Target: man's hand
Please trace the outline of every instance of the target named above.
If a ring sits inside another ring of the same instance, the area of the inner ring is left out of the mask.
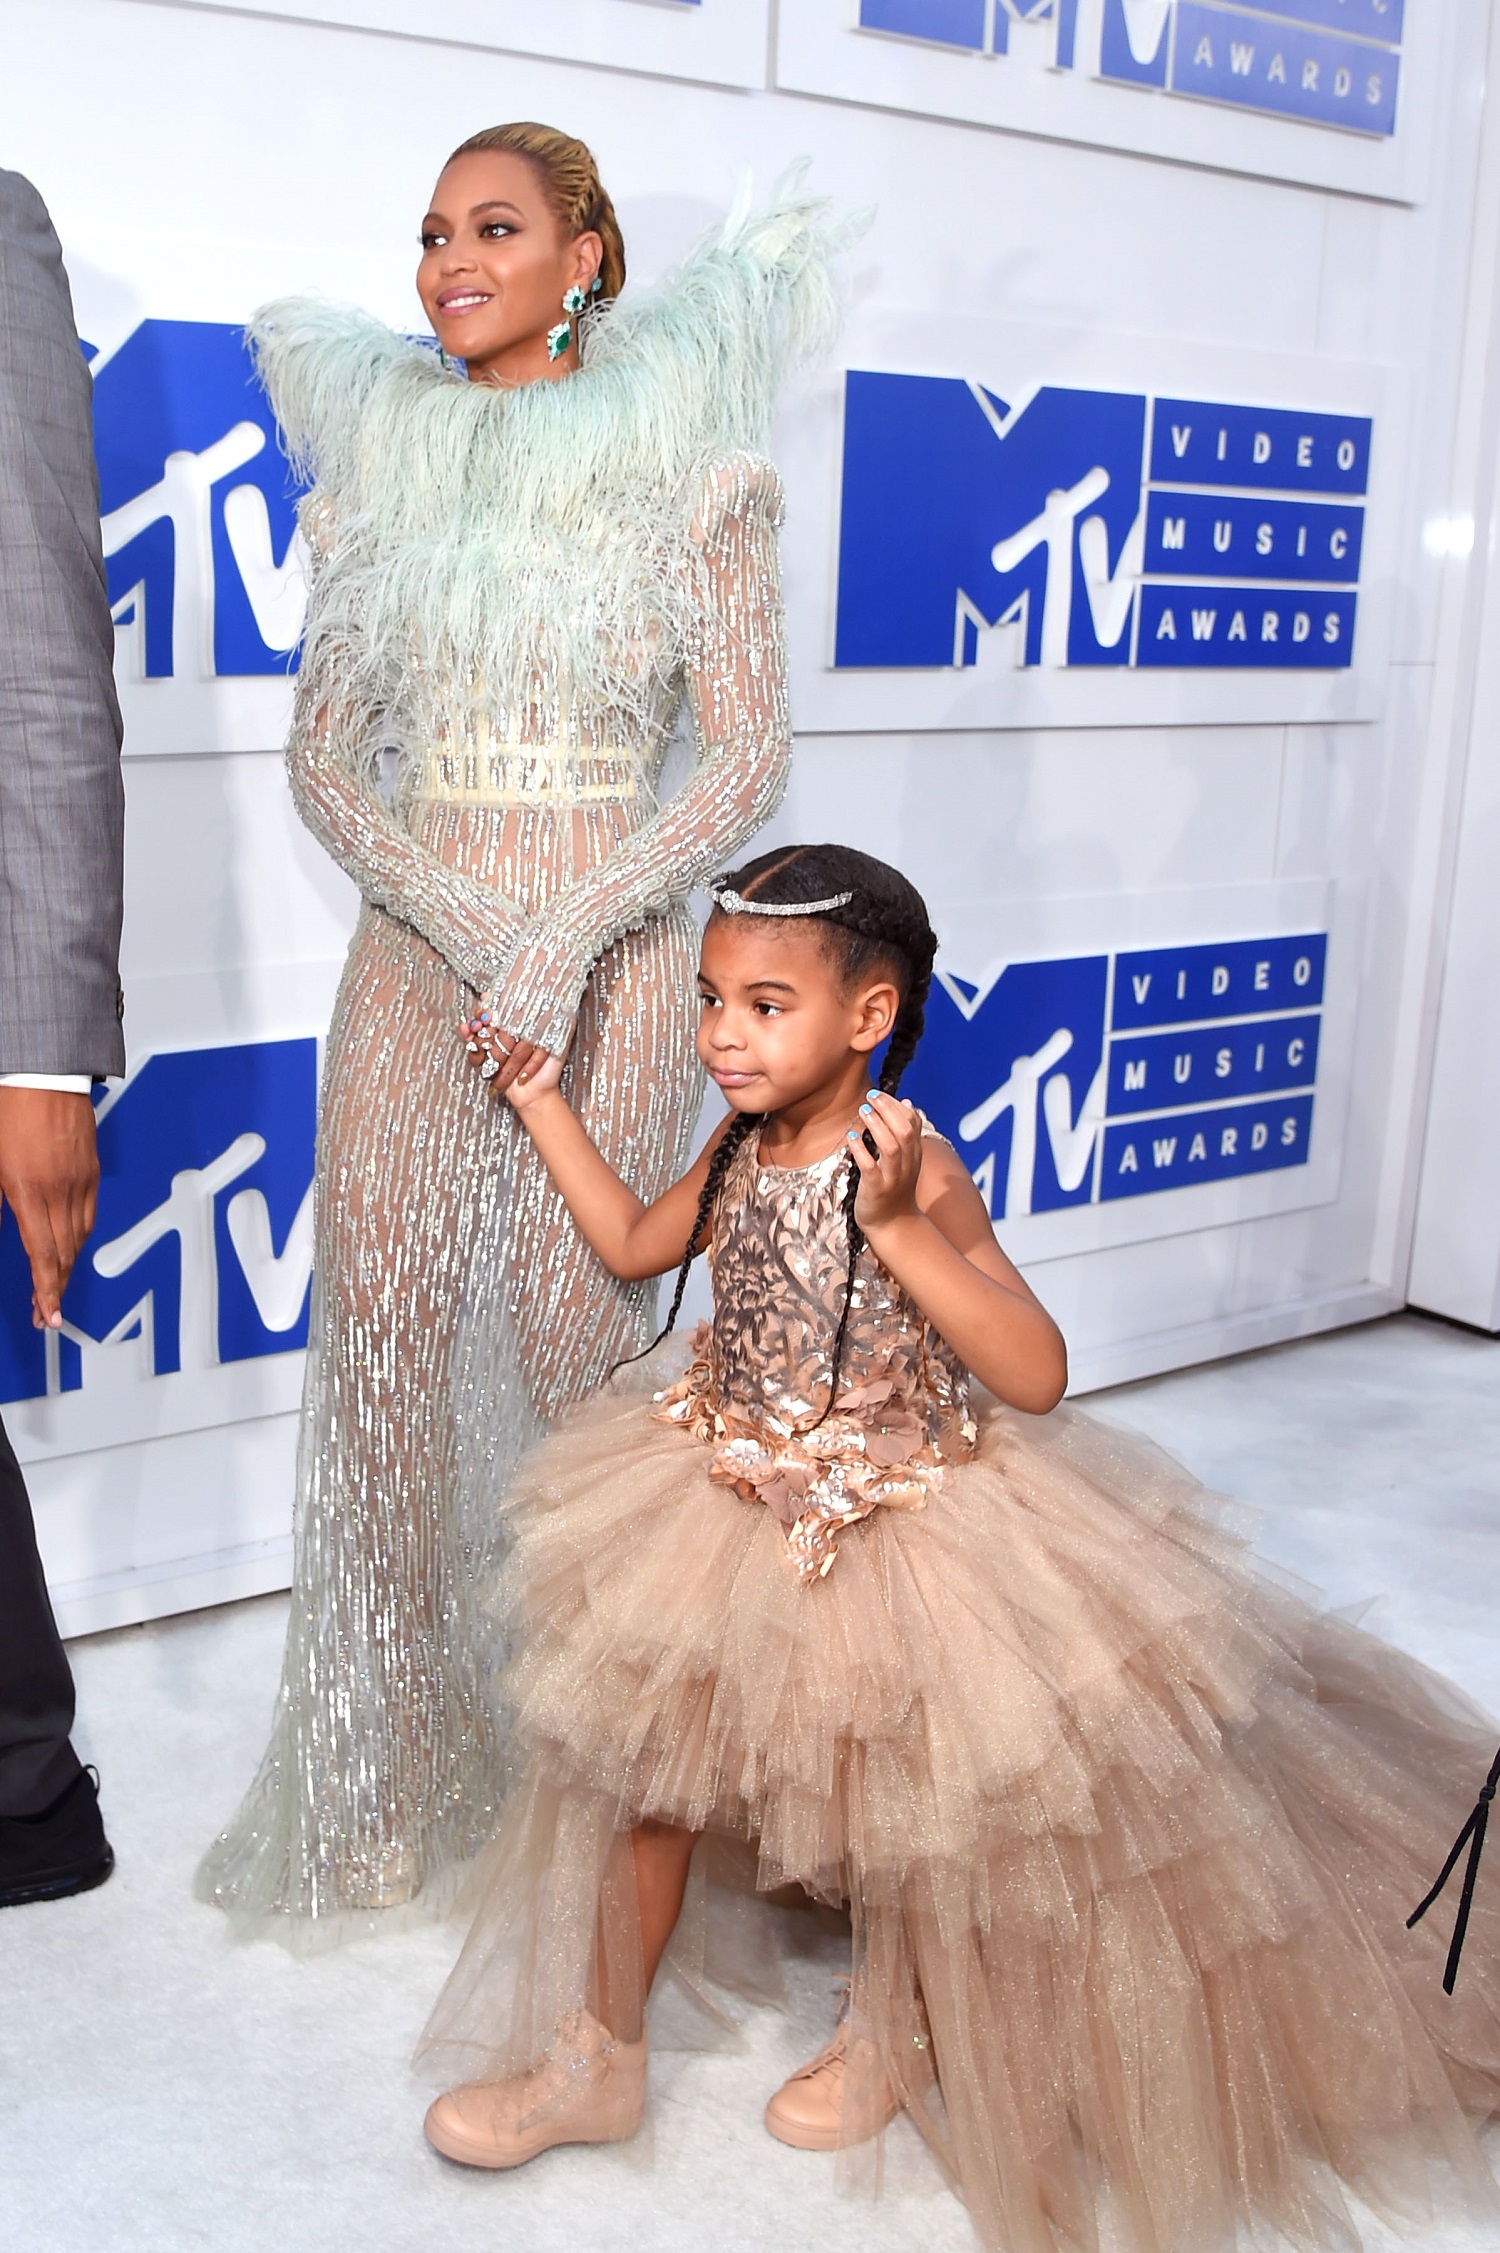
[[[93,1227],[99,1174],[93,1105],[88,1095],[0,1085],[0,1204],[10,1203],[32,1269],[34,1326],[56,1328],[61,1324],[60,1300],[79,1250]]]

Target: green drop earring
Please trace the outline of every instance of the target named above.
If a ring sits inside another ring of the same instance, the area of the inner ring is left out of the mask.
[[[565,291],[562,302],[564,311],[568,317],[548,331],[547,346],[549,361],[556,361],[566,353],[573,341],[573,320],[586,308],[587,296],[581,287],[575,284]]]
[[[590,299],[602,289],[602,277],[596,276],[586,291],[579,285],[573,285],[564,293],[563,308],[569,318],[558,324],[547,335],[549,358],[555,361],[567,351],[573,340],[573,323],[586,308]]]

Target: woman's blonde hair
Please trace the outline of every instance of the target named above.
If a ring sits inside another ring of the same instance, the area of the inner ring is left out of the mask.
[[[612,202],[602,184],[593,154],[583,142],[558,130],[533,121],[519,121],[485,129],[473,135],[452,152],[449,162],[472,153],[501,153],[519,156],[531,164],[539,176],[549,206],[569,239],[586,232],[598,233],[604,246],[600,269],[601,294],[606,300],[617,297],[625,284],[626,268],[623,238]]]

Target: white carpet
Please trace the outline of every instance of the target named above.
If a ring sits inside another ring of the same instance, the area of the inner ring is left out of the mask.
[[[657,2059],[648,2148],[553,2152],[512,2178],[479,2177],[443,2165],[420,2141],[422,2096],[405,2062],[457,1944],[451,1928],[394,1934],[298,1962],[271,1946],[240,1947],[187,1890],[195,1856],[234,1803],[260,1752],[278,1668],[285,1599],[270,1599],[75,1643],[82,1751],[99,1764],[119,1869],[107,1887],[77,1901],[0,1915],[0,2250],[13,2253],[432,2253],[496,2247],[523,2253],[854,2246],[864,2253],[969,2253],[975,2242],[964,2214],[903,2122],[888,2137],[885,2193],[877,2204],[852,2204],[835,2187],[833,2161],[783,2149],[759,2123],[764,2098],[827,2034],[840,1948],[822,1939],[792,1969],[792,2009],[749,2013],[741,2052]],[[1500,1653],[1492,1626],[1500,1575],[1500,1346],[1437,1325],[1404,1318],[1104,1395],[1093,1405],[1152,1432],[1204,1477],[1263,1508],[1266,1554],[1318,1581],[1338,1604],[1380,1594],[1373,1623],[1500,1711]],[[1423,2229],[1422,2253],[1500,2253],[1500,2222]],[[1398,2242],[1370,2223],[1371,2253]],[[1500,1838],[1485,1877],[1500,1884]]]

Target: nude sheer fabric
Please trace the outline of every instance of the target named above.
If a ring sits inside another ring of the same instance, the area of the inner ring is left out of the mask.
[[[486,986],[499,1024],[568,1055],[564,1087],[609,1161],[651,1198],[680,1173],[702,1083],[694,1057],[696,931],[683,903],[696,882],[734,853],[778,802],[790,752],[776,541],[782,505],[776,473],[760,458],[735,453],[703,466],[681,501],[682,537],[664,552],[679,580],[657,603],[657,639],[637,663],[623,638],[586,691],[549,658],[545,616],[537,620],[531,692],[522,710],[490,710],[414,651],[392,803],[376,787],[384,716],[351,693],[361,674],[351,620],[305,664],[289,765],[303,817],[359,885],[365,900],[330,1030],[318,1146],[314,1304],[301,1444],[293,1605],[282,1686],[269,1750],[243,1806],[203,1863],[198,1890],[241,1917],[332,1928],[347,1914],[443,1898],[443,1875],[489,1835],[506,1767],[472,1603],[492,1537],[494,1501],[519,1450],[642,1342],[655,1288],[613,1280],[583,1244],[513,1114],[490,1099],[462,1053],[455,1028]],[[654,792],[678,695],[688,700],[699,756],[687,783],[659,809]],[[646,728],[635,705],[611,714],[609,680],[634,664],[657,680]],[[323,526],[325,556],[344,534]],[[682,620],[676,652],[661,635]]]
[[[1456,1997],[1442,1995],[1443,1934],[1403,1926],[1470,1804],[1494,1731],[1451,1687],[1256,1562],[1222,1506],[1150,1445],[1068,1409],[1034,1419],[987,1404],[974,1451],[943,1448],[958,1406],[951,1363],[866,1248],[845,1373],[845,1400],[878,1401],[889,1379],[937,1449],[920,1507],[881,1508],[841,1530],[830,1570],[799,1577],[778,1512],[708,1473],[721,1437],[662,1417],[663,1401],[615,1390],[580,1410],[523,1465],[508,1512],[513,1542],[497,1599],[517,1731],[529,1762],[488,1852],[476,1921],[424,2037],[423,2067],[448,2081],[500,2077],[535,2063],[573,2012],[596,2001],[601,1956],[616,2032],[633,2036],[641,2009],[639,1934],[621,1857],[628,1826],[647,1817],[708,1831],[715,1853],[739,1853],[763,1892],[793,1882],[853,1913],[855,2015],[989,2247],[1017,2253],[1114,2244],[1152,2253],[1231,2247],[1239,2224],[1280,2227],[1298,2247],[1356,2246],[1344,2185],[1398,2221],[1460,2196],[1493,2214],[1496,2190],[1471,2125],[1500,2102],[1500,1908],[1480,1899]],[[713,1233],[716,1316],[710,1356],[727,1422],[755,1421],[769,1448],[815,1445],[816,1339],[830,1339],[844,1257],[841,1157],[798,1171],[764,1167],[748,1142],[731,1163]]]

